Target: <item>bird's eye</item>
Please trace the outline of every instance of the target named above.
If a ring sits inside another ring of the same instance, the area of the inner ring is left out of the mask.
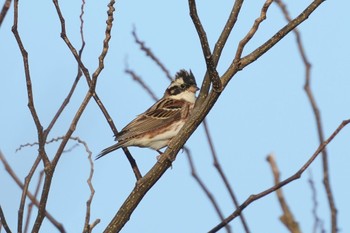
[[[185,84],[181,84],[180,87],[183,89],[185,89],[186,85]]]

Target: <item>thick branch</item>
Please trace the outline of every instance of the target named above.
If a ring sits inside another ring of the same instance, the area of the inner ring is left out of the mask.
[[[210,91],[211,92],[204,102],[196,105],[190,118],[182,128],[178,134],[171,142],[168,148],[149,172],[141,179],[137,183],[135,187],[132,191],[110,223],[107,227],[104,232],[119,232],[129,219],[132,213],[138,205],[144,196],[149,190],[165,172],[171,165],[171,161],[175,160],[177,154],[191,135],[209,112],[219,97],[221,92]],[[281,30],[281,36],[277,39],[269,40],[264,47],[264,49],[258,49],[247,57],[251,59],[242,58],[243,63],[233,65],[227,70],[222,79],[225,86],[238,71],[238,69],[246,66],[257,59],[292,30],[294,28],[308,17],[323,1],[319,0],[316,0],[300,15],[293,21]]]

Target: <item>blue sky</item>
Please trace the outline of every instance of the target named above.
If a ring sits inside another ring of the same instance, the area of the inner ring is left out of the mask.
[[[221,164],[240,202],[254,194],[272,186],[273,178],[269,165],[265,160],[267,154],[274,153],[283,179],[295,173],[318,147],[316,123],[304,90],[304,68],[297,49],[294,35],[290,34],[258,60],[237,74],[232,80],[207,118],[208,123]],[[96,90],[119,130],[154,102],[146,92],[124,73],[125,64],[138,73],[160,98],[168,84],[163,72],[135,45],[131,32],[135,26],[137,34],[174,75],[179,69],[191,69],[200,84],[205,72],[205,64],[197,35],[188,13],[187,1],[117,1],[110,47]],[[329,136],[343,120],[349,118],[350,89],[348,11],[350,3],[346,1],[326,1],[299,28],[307,56],[312,65],[312,89],[321,112],[325,137]],[[60,36],[60,24],[52,2],[40,0],[33,2],[20,1],[19,31],[28,54],[36,108],[45,128],[67,94],[77,72],[75,60]],[[122,232],[206,232],[220,222],[212,206],[191,175],[186,155],[180,152],[173,166],[146,195],[124,228]],[[37,147],[27,148],[15,153],[20,144],[37,141],[36,129],[28,109],[22,60],[11,29],[13,21],[12,6],[0,29],[0,65],[1,69],[0,104],[1,111],[0,132],[0,148],[19,177],[24,179],[37,155]],[[62,156],[53,181],[47,209],[57,220],[63,223],[67,232],[81,232],[85,214],[85,203],[90,194],[86,181],[89,174],[89,163],[84,148],[80,146]],[[135,178],[122,151],[117,151],[95,162],[94,186],[96,191],[92,206],[92,219],[101,218],[94,232],[102,232],[134,186]],[[303,232],[311,232],[313,225],[311,192],[308,180],[311,173],[317,189],[318,212],[326,230],[330,229],[330,215],[322,183],[321,159],[317,159],[300,179],[290,184],[282,190]],[[331,182],[338,211],[338,227],[343,232],[350,232],[350,224],[347,219],[350,214],[349,190],[347,185],[349,174],[350,129],[345,128],[328,147]],[[198,173],[217,200],[226,217],[234,211],[232,202],[212,163],[212,157],[201,125],[185,145],[191,150]],[[107,1],[86,2],[84,32],[86,44],[83,60],[91,75],[97,67],[104,37]],[[113,143],[112,131],[95,103],[91,101],[79,123],[74,135],[86,141],[94,155]],[[243,213],[252,232],[287,232],[279,219],[281,212],[276,196],[272,194],[250,205]],[[232,60],[238,42],[247,32],[258,15],[263,1],[246,1],[218,66],[219,75],[223,73]],[[198,2],[198,11],[212,48],[220,33],[232,6],[232,1]],[[21,190],[14,183],[4,169],[0,167],[0,202],[11,228],[15,231]],[[286,23],[278,6],[272,5],[258,32],[242,53],[247,54],[264,42]],[[60,5],[66,21],[67,34],[75,47],[80,48],[80,1],[61,1]],[[82,79],[69,105],[48,138],[54,138],[65,133],[86,92],[86,82]],[[130,148],[143,175],[155,164],[157,154],[149,149]],[[296,16],[312,1],[285,1],[292,16]],[[240,221],[236,219],[230,224],[234,232],[243,232]],[[42,232],[56,232],[48,221],[44,221]],[[47,150],[52,157],[58,144],[50,144]],[[34,183],[29,187],[32,192],[36,188]]]

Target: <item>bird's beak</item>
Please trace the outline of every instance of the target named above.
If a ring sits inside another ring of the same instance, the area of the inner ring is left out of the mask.
[[[194,93],[196,93],[199,89],[199,88],[193,85],[189,88],[189,92],[190,91]]]

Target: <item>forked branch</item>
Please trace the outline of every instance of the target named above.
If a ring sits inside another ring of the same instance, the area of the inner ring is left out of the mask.
[[[277,184],[270,188],[260,193],[253,195],[246,199],[246,201],[229,216],[223,221],[211,230],[209,233],[213,233],[218,231],[228,223],[238,216],[239,216],[242,211],[249,205],[253,202],[277,190],[291,182],[297,179],[299,179],[304,172],[313,162],[318,156],[326,147],[339,133],[344,127],[350,123],[350,119],[343,121],[331,135],[327,140],[320,144],[320,145],[306,163],[293,175]]]

